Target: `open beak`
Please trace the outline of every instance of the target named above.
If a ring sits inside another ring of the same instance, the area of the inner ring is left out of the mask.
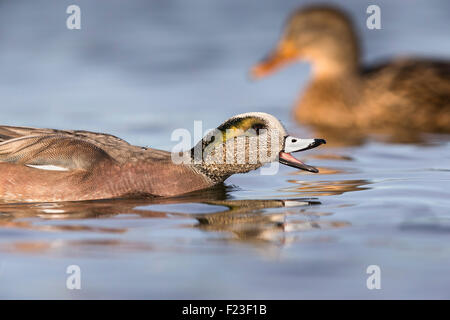
[[[294,61],[298,59],[298,53],[294,45],[287,41],[281,41],[277,48],[267,57],[253,67],[250,72],[252,79],[258,79],[271,73],[275,71],[284,65],[290,62]]]
[[[306,164],[297,159],[291,155],[292,152],[296,152],[308,150],[316,147],[322,144],[326,144],[326,141],[323,139],[301,139],[289,136],[285,136],[285,146],[284,150],[280,151],[279,156],[279,162],[286,165],[303,170],[315,173],[319,173],[318,169],[312,166]]]

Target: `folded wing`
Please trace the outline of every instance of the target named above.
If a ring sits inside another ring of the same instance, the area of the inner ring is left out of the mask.
[[[45,168],[54,167],[69,170],[77,170],[75,169],[89,170],[97,164],[103,161],[115,161],[103,149],[87,141],[70,136],[58,134],[52,134],[48,135],[35,135],[25,136],[4,141],[0,143],[0,162],[6,162]]]

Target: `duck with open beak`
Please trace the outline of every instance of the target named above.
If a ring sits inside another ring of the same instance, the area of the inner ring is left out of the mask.
[[[308,150],[319,146],[322,144],[326,144],[326,141],[323,139],[302,139],[290,136],[285,136],[284,141],[284,149],[279,152],[279,162],[286,165],[303,170],[315,173],[319,173],[318,169],[312,166],[308,165],[297,159],[290,154],[293,152],[298,152]]]

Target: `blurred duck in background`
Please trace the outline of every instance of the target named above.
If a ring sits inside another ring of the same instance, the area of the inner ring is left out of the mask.
[[[295,11],[288,20],[278,45],[268,57],[253,68],[251,73],[254,78],[259,78],[268,74],[285,64],[305,59],[312,64],[312,77],[294,110],[295,120],[321,128],[328,128],[349,133],[347,129],[351,128],[357,131],[392,129],[420,132],[450,132],[450,62],[444,61],[410,58],[396,59],[379,65],[366,68],[360,64],[359,42],[352,23],[348,16],[338,9],[326,6],[314,6]]]

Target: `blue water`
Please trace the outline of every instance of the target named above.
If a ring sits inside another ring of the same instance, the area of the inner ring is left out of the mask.
[[[229,178],[225,188],[178,199],[152,201],[105,201],[65,204],[0,204],[0,298],[52,298],[65,299],[88,298],[288,298],[450,298],[450,138],[444,135],[428,135],[419,143],[389,143],[373,138],[358,146],[327,145],[299,155],[321,170],[320,174],[309,174],[282,166],[277,176],[262,176],[258,171]],[[132,143],[168,150],[177,143],[169,139],[173,130],[179,128],[193,130],[194,120],[202,120],[204,129],[213,128],[234,114],[251,111],[269,112],[281,119],[291,133],[306,137],[314,136],[309,128],[301,128],[290,119],[291,106],[308,79],[309,65],[300,64],[287,68],[263,81],[251,82],[247,72],[276,42],[284,20],[292,9],[309,2],[254,0],[106,1],[1,1],[0,6],[0,87],[2,124],[71,129],[82,129],[115,134]],[[382,30],[365,29],[366,7],[374,2],[346,1],[343,7],[352,14],[363,41],[365,62],[388,56],[406,54],[448,58],[450,50],[448,38],[450,3],[446,1],[398,1],[376,1],[382,11]],[[82,12],[82,30],[67,30],[65,9],[71,4],[79,5]],[[67,290],[66,267],[73,264],[81,266],[82,290]],[[381,290],[367,290],[366,267],[377,264],[381,270]],[[286,199],[297,201],[296,206],[282,206]]]

